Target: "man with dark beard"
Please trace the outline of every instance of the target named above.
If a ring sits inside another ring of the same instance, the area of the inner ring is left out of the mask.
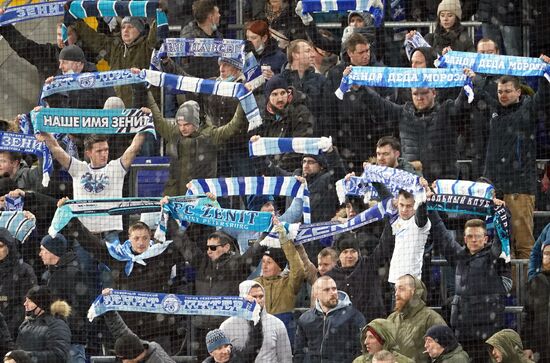
[[[440,315],[426,306],[427,293],[424,285],[421,280],[409,275],[403,275],[396,281],[395,288],[395,311],[387,317],[395,325],[396,341],[400,349],[400,353],[408,357],[414,359],[416,363],[429,362],[429,357],[424,354],[424,336],[428,329],[435,325],[446,325],[446,323]]]

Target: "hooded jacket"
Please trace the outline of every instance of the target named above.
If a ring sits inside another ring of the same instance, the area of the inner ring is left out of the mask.
[[[518,333],[511,329],[503,329],[487,339],[486,343],[500,351],[502,355],[502,363],[528,363],[534,362],[525,357],[523,351],[523,345],[520,337]],[[496,360],[491,356],[492,363],[496,363]]]
[[[285,326],[282,321],[271,314],[267,313],[266,309],[262,309],[260,316],[263,338],[261,347],[255,360],[256,363],[288,363],[292,362],[292,352],[289,338]],[[250,344],[251,322],[241,318],[235,317],[231,317],[223,322],[220,326],[220,328],[230,340],[232,344],[237,351],[242,351],[246,346]],[[245,298],[248,294],[252,286],[259,285],[265,294],[265,289],[259,282],[248,280],[241,283],[239,296]]]
[[[361,351],[359,339],[361,327],[365,325],[365,318],[358,310],[353,307],[346,293],[338,290],[338,305],[325,314],[317,300],[315,307],[302,314],[298,321],[294,350],[294,363],[308,362],[325,363],[350,363]]]
[[[153,113],[155,129],[167,142],[168,153],[171,157],[169,176],[162,194],[170,196],[185,195],[187,189],[186,184],[193,179],[200,178],[212,178],[217,176],[217,146],[233,138],[246,128],[247,122],[242,108],[239,104],[231,121],[225,125],[217,127],[210,124],[202,125],[188,137],[181,136],[177,123],[170,123],[164,119],[160,110],[153,98],[149,93],[149,107]]]
[[[448,352],[445,350],[441,355],[436,358],[431,360],[431,363],[469,363],[470,359],[467,353],[463,349],[461,345],[458,345],[456,348]]]
[[[50,312],[45,312],[37,317],[29,317],[21,324],[16,342],[16,347],[27,352],[35,363],[54,363],[65,362],[68,360],[71,340],[71,331],[65,319],[70,315],[70,307],[65,301],[55,301],[50,308]]]
[[[413,297],[406,304],[401,311],[396,311],[390,314],[387,319],[394,324],[396,333],[396,341],[402,354],[413,359],[416,363],[429,362],[428,356],[423,354],[424,348],[424,335],[429,328],[435,325],[446,325],[444,319],[436,312],[426,306],[427,294],[425,285],[421,280],[411,276],[414,280],[415,284],[415,289]]]
[[[16,241],[6,228],[0,228],[0,241],[5,244],[8,250],[8,254],[4,259],[0,261],[0,313],[3,314],[11,336],[15,338],[17,331],[25,316],[24,304],[26,292],[33,286],[37,284],[37,279],[31,266],[22,261],[17,250]]]
[[[414,363],[413,360],[399,353],[399,348],[395,340],[394,330],[395,328],[392,323],[385,319],[374,319],[362,329],[361,340],[360,340],[362,347],[363,355],[355,359],[352,363],[371,363],[373,358],[373,354],[368,353],[365,343],[366,335],[369,327],[373,329],[384,341],[382,349],[391,352],[394,356],[397,363]]]

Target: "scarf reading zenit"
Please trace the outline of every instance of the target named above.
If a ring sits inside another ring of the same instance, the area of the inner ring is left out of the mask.
[[[49,185],[50,175],[53,169],[53,160],[49,150],[45,144],[37,140],[34,135],[30,135],[18,133],[4,132],[0,132],[0,150],[30,154],[34,154],[42,160],[42,169],[43,173],[42,184],[45,188]]]
[[[332,137],[310,138],[299,137],[291,138],[260,137],[259,139],[253,142],[249,140],[249,156],[260,156],[281,154],[290,152],[303,154],[318,155],[321,151],[326,152],[332,145]]]
[[[152,313],[176,315],[207,315],[231,317],[237,317],[258,322],[260,318],[260,306],[243,298],[235,296],[201,296],[181,295],[147,292],[116,290],[112,290],[109,295],[99,295],[91,305],[88,311],[87,316],[90,322],[95,318],[109,311],[118,311]]]
[[[40,18],[58,16],[63,15],[64,11],[64,5],[67,1],[53,1],[49,2],[44,2],[36,3],[20,6],[10,7],[6,8],[4,14],[0,15],[0,26],[17,23]]]

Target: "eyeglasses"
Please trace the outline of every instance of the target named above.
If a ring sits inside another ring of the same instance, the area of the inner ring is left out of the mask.
[[[207,248],[211,251],[216,251],[218,247],[224,246],[222,245],[207,245]]]

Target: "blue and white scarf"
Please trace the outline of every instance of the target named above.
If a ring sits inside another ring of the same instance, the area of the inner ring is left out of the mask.
[[[340,204],[344,204],[346,196],[363,197],[366,203],[372,199],[378,199],[378,193],[374,187],[368,182],[364,182],[362,178],[356,176],[352,176],[347,180],[343,178],[339,180],[335,183],[336,191],[338,198]]]
[[[293,239],[295,244],[302,244],[308,242],[327,238],[331,239],[336,235],[343,233],[348,232],[374,222],[382,220],[386,216],[392,216],[396,213],[393,207],[391,198],[387,198],[374,206],[360,213],[343,223],[333,222],[321,222],[308,225],[301,224],[284,224],[286,230],[290,239]],[[270,247],[280,247],[278,233],[272,231],[262,240],[261,244]]]
[[[68,37],[67,31],[67,27],[78,19],[83,19],[89,17],[124,17],[128,16],[146,18],[156,18],[157,22],[157,39],[165,39],[168,35],[169,30],[167,16],[165,12],[158,8],[159,4],[159,0],[137,1],[116,1],[102,0],[98,1],[90,0],[71,0],[67,2],[67,10],[64,14],[64,22],[62,28],[62,33],[63,41],[66,42]]]
[[[142,198],[110,198],[100,199],[78,200],[70,200],[64,203],[61,207],[57,208],[48,231],[49,234],[53,237],[67,225],[72,218],[79,217],[100,217],[116,215],[126,215],[161,211],[160,202],[161,198],[156,198],[150,197]]]
[[[238,98],[249,122],[249,126],[248,130],[250,131],[258,127],[263,123],[254,96],[242,83],[219,81],[190,77],[181,76],[150,70],[145,70],[145,78],[151,84],[158,87],[167,87],[171,89],[188,92],[214,95]]]
[[[405,51],[408,59],[411,60],[412,54],[414,50],[420,47],[431,47],[431,46],[422,36],[419,32],[416,32],[411,38],[407,39],[405,39],[404,44]]]
[[[424,189],[420,183],[420,177],[416,175],[403,170],[383,166],[371,165],[367,165],[364,170],[364,172],[361,176],[363,183],[370,183],[377,182],[385,185],[393,195],[397,195],[400,190],[404,190],[413,194],[415,201],[415,209],[418,208],[419,204],[426,200],[426,194]]]
[[[245,54],[245,40],[229,39],[195,38],[166,38],[157,54],[152,57],[152,70],[160,70],[160,59],[167,57],[187,57],[191,56],[202,57],[221,57],[235,59],[243,64],[243,73],[247,81],[249,81],[257,77],[262,73],[256,59],[252,53]]]
[[[146,264],[145,260],[159,255],[163,253],[173,241],[172,240],[166,241],[163,243],[155,243],[151,240],[149,244],[149,248],[143,253],[136,255],[132,250],[131,241],[127,240],[122,244],[117,240],[113,242],[107,242],[106,244],[109,254],[115,259],[119,261],[126,261],[125,270],[126,276],[130,276],[135,262],[136,263],[145,266]]]
[[[260,318],[260,306],[243,298],[235,296],[201,296],[181,295],[147,292],[116,290],[112,290],[109,295],[99,295],[91,305],[88,311],[87,316],[90,322],[95,318],[109,311],[117,311],[151,313],[177,315],[195,315],[237,317],[258,322]]]
[[[335,12],[358,11],[364,12],[365,11],[371,13],[374,19],[375,26],[378,27],[382,24],[384,14],[383,13],[383,8],[373,6],[373,0],[302,0],[303,9],[303,13],[326,12]]]
[[[235,177],[229,178],[195,179],[190,182],[190,186],[186,195],[194,195],[203,194],[210,192],[218,196],[233,196],[256,195],[271,195],[284,196],[296,198],[301,198],[303,202],[303,215],[304,223],[308,224],[311,223],[311,215],[310,208],[309,191],[306,184],[302,184],[294,177]]]
[[[0,150],[29,154],[33,154],[42,159],[42,169],[43,171],[42,184],[45,188],[49,185],[50,175],[53,169],[53,160],[50,152],[45,143],[37,141],[34,135],[29,135],[18,133],[4,132],[0,132]]]
[[[464,180],[444,179],[439,179],[434,182],[434,192],[437,194],[454,194],[474,196],[491,200],[494,194],[494,188],[491,184],[479,182],[468,181]]]
[[[123,70],[118,70],[102,72],[92,72],[86,73],[70,74],[55,76],[51,83],[44,84],[41,96],[41,100],[51,95],[56,93],[108,87],[127,85],[145,82],[145,75],[143,71],[139,74],[134,74],[128,69]]]
[[[340,99],[343,99],[343,95],[350,90],[351,86],[387,87],[408,88],[442,88],[463,87],[468,97],[468,102],[471,103],[474,97],[473,90],[473,85],[471,79],[466,76],[461,69],[451,69],[413,68],[389,67],[359,67],[353,66],[350,74],[343,77],[340,86],[335,92],[336,96]]]
[[[253,142],[249,140],[249,156],[258,156],[273,155],[287,153],[295,153],[317,155],[328,150],[332,145],[332,138],[323,137],[319,138],[304,138],[300,137],[292,138],[280,138],[260,137],[259,139]]]
[[[10,7],[5,9],[5,13],[0,16],[0,26],[46,17],[50,17],[63,15],[64,11],[64,5],[66,1],[53,1],[51,2],[44,2],[36,3],[20,6]]]
[[[31,123],[30,119],[29,114],[22,114],[19,118],[19,128],[21,133],[24,134],[32,134]]]
[[[20,196],[16,198],[13,198],[8,195],[10,194],[6,194],[4,197],[4,202],[5,210],[8,211],[23,211],[24,205],[24,198]]]
[[[31,118],[35,132],[49,132],[69,134],[122,134],[146,132],[153,134],[156,138],[152,115],[144,112],[138,109],[87,109],[43,108],[38,111],[31,111]]]
[[[550,83],[550,65],[539,58],[485,54],[474,53],[468,52],[450,51],[436,60],[436,66],[440,68],[469,68],[476,72],[484,74],[509,75],[520,77],[532,77],[544,76]]]
[[[26,218],[23,211],[2,211],[0,214],[0,227],[7,229],[13,237],[23,244],[28,237],[36,227],[36,219],[30,219]]]

